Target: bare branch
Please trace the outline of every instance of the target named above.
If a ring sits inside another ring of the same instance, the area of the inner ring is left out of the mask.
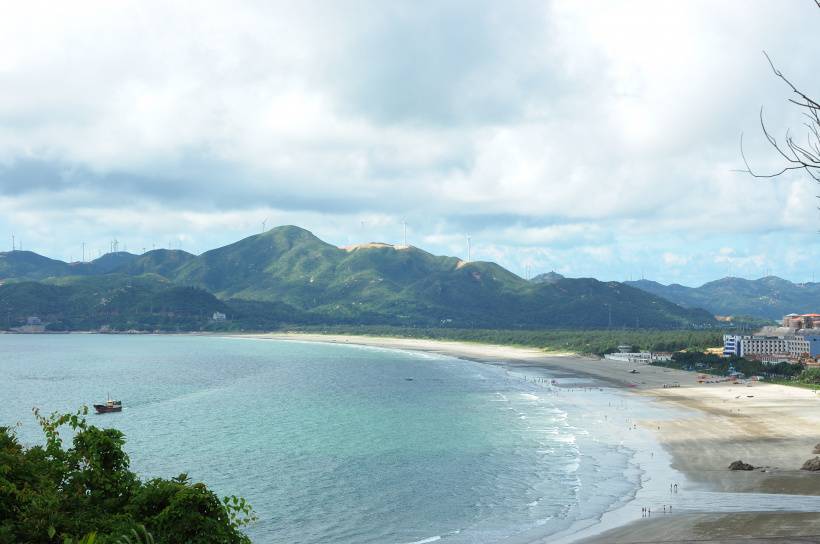
[[[806,104],[799,104],[807,107],[816,108],[820,108],[820,103],[818,103],[797,89],[797,87],[776,68],[771,59],[764,50],[763,53],[776,76],[786,83],[792,90],[796,94],[805,100]]]
[[[805,144],[796,142],[789,130],[786,131],[783,142],[779,142],[768,129],[765,121],[762,107],[759,114],[761,129],[766,140],[784,160],[785,164],[780,170],[768,173],[755,172],[750,166],[743,148],[743,137],[741,133],[741,155],[746,167],[743,171],[757,178],[772,178],[780,176],[789,171],[802,170],[816,181],[820,183],[820,104],[797,88],[774,64],[768,54],[764,51],[763,53],[775,75],[785,83],[798,98],[788,98],[789,102],[804,110],[803,115],[809,120],[803,124],[807,129]],[[820,0],[814,1],[820,8]]]

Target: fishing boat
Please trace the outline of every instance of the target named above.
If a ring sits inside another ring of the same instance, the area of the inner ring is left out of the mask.
[[[112,400],[109,393],[108,398],[104,404],[94,404],[93,406],[98,414],[114,412],[118,412],[122,411],[122,405],[121,401],[117,400]]]

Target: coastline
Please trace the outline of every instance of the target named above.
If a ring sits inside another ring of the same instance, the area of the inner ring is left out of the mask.
[[[348,344],[434,353],[518,369],[544,369],[557,378],[586,377],[626,391],[659,408],[666,407],[678,415],[670,418],[636,420],[636,424],[662,446],[668,456],[669,469],[684,474],[687,494],[695,498],[700,493],[733,511],[705,507],[703,512],[690,511],[644,519],[629,514],[623,505],[604,515],[604,522],[561,537],[561,542],[605,543],[614,542],[720,542],[739,539],[757,543],[820,542],[820,503],[813,498],[820,495],[820,474],[798,470],[804,461],[814,456],[811,449],[820,441],[820,395],[810,390],[780,385],[757,383],[748,386],[727,383],[698,384],[696,373],[585,357],[569,353],[546,353],[537,349],[474,343],[418,339],[294,333],[219,335],[230,337]],[[761,468],[748,472],[729,472],[727,464],[739,459]],[[802,494],[811,504],[807,506],[794,503],[801,512],[787,512],[789,501]],[[765,506],[769,501],[773,506],[768,511]],[[635,367],[639,373],[629,373]]]

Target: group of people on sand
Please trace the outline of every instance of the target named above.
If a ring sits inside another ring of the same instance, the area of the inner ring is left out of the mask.
[[[650,507],[642,507],[642,517],[651,517],[652,512]],[[668,513],[672,514],[672,505],[663,505],[663,512],[664,514]]]
[[[652,512],[650,507],[642,507],[641,512],[643,517],[651,517]],[[670,483],[670,494],[678,494],[678,483]],[[668,513],[671,514],[673,510],[672,505],[662,505],[664,515]]]

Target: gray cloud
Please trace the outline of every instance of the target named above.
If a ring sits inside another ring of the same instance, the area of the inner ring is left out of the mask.
[[[412,224],[415,238],[446,254],[462,251],[464,233],[474,233],[478,250],[514,268],[529,263],[586,275],[621,275],[657,264],[658,277],[726,273],[711,256],[730,244],[750,268],[761,260],[787,263],[782,274],[798,274],[807,264],[789,253],[797,246],[816,261],[814,187],[797,177],[762,184],[730,171],[739,166],[738,139],[741,130],[757,167],[776,165],[757,128],[757,110],[763,104],[773,127],[799,126],[782,84],[773,78],[759,51],[766,48],[784,71],[808,89],[820,88],[815,58],[817,10],[810,4],[787,11],[767,2],[691,2],[666,6],[650,1],[621,5],[557,0],[550,2],[440,2],[312,4],[215,2],[200,6],[151,2],[115,7],[104,3],[46,10],[35,30],[23,24],[42,12],[36,5],[17,5],[0,22],[0,164],[0,231],[16,231],[44,252],[63,257],[66,240],[132,235],[134,248],[172,237],[197,252],[256,230],[259,221],[302,224],[334,242],[346,243],[364,238],[395,241],[402,219]],[[786,234],[791,248],[778,246],[770,236]]]

